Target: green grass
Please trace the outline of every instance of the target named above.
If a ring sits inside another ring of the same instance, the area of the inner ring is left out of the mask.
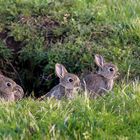
[[[14,139],[12,140],[20,139],[67,139],[72,139],[70,140],[79,139],[91,140],[95,139],[100,140],[106,139],[117,140],[129,140],[133,139],[136,140],[140,139],[140,84],[137,82],[126,85],[122,83],[120,86],[116,86],[112,92],[103,98],[100,98],[96,100],[89,100],[85,95],[81,96],[77,96],[76,99],[70,101],[66,100],[59,101],[53,100],[48,100],[40,102],[31,98],[25,99],[16,103],[10,103],[0,102],[0,139]]]

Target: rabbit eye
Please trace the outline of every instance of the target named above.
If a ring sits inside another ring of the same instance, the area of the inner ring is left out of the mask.
[[[68,80],[70,83],[73,82],[73,79],[69,78]]]
[[[111,71],[113,71],[115,70],[111,67],[110,66],[109,71],[113,72]]]
[[[9,82],[6,83],[7,87],[11,87],[11,83]]]

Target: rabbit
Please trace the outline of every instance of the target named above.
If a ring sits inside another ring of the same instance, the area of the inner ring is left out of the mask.
[[[106,92],[107,94],[107,92],[112,90],[114,83],[114,79],[116,79],[118,73],[118,69],[117,66],[111,63],[109,63],[105,62],[104,58],[100,55],[96,54],[95,57],[95,62],[98,67],[98,71],[94,74],[93,73],[91,74],[86,75],[83,79],[82,83],[82,87],[87,89],[87,91],[89,91],[91,97],[93,98],[97,98],[99,96],[105,95]]]
[[[59,100],[63,98],[61,97],[67,97],[65,98],[70,99],[74,98],[74,89],[78,89],[80,86],[80,79],[74,74],[68,73],[68,72],[65,67],[61,64],[57,63],[55,66],[55,72],[56,74],[59,78],[60,79],[59,84],[54,87],[45,95],[40,98],[40,100],[42,100],[48,97],[53,97]]]
[[[0,98],[5,100],[6,101],[15,101],[19,100],[23,98],[24,92],[22,88],[11,79],[7,77],[3,76],[5,75],[0,74]]]

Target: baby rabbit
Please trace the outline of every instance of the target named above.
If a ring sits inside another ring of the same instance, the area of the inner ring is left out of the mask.
[[[5,100],[6,101],[15,101],[19,100],[23,97],[24,93],[22,88],[18,85],[11,79],[7,77],[3,76],[5,75],[0,74],[0,98]]]
[[[112,90],[114,82],[114,79],[117,77],[118,69],[114,64],[110,63],[106,63],[104,59],[101,55],[96,54],[95,57],[95,62],[98,67],[98,70],[96,74],[90,74],[84,77],[83,81],[82,86],[87,89],[90,93],[90,96],[93,98],[95,98],[99,96],[103,95],[108,91]]]
[[[49,91],[51,92],[49,92],[45,95],[42,97],[41,96],[41,100],[48,97],[53,97],[59,100],[63,97],[65,97],[69,99],[73,98],[74,96],[74,89],[76,89],[80,87],[80,79],[74,74],[68,73],[65,67],[61,64],[58,64],[58,62],[55,66],[55,72],[58,77],[59,77],[60,81],[61,82]]]

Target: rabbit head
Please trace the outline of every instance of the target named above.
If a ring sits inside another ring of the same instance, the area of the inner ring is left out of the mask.
[[[13,93],[13,89],[16,85],[16,84],[12,79],[5,77],[1,75],[0,76],[0,93],[3,94],[11,94],[12,91]]]
[[[68,73],[68,72],[65,67],[61,64],[58,64],[58,62],[55,66],[55,71],[57,76],[59,77],[60,81],[60,85],[61,85],[67,89],[70,89],[71,90],[77,87],[80,87],[80,79],[74,74]]]
[[[22,98],[24,94],[23,89],[18,85],[11,79],[0,74],[0,97],[5,99],[6,100],[17,100]]]
[[[118,69],[117,66],[113,65],[115,64],[110,63],[106,63],[104,59],[101,55],[96,54],[95,57],[95,62],[99,69],[98,69],[97,73],[102,76],[108,79],[115,79],[116,78],[118,73]]]

